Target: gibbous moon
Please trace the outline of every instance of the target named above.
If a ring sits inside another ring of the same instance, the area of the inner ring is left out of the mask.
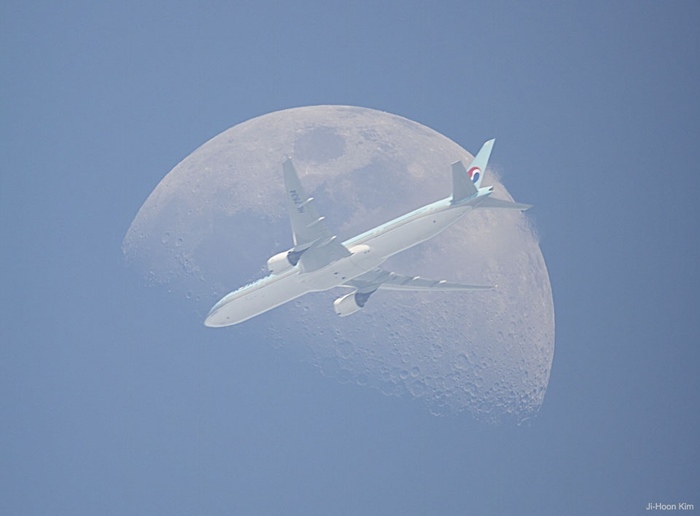
[[[199,147],[168,173],[143,204],[123,240],[125,259],[154,283],[165,284],[175,294],[189,300],[202,316],[222,295],[264,275],[267,258],[294,245],[285,206],[282,161],[291,155],[306,191],[313,196],[328,225],[341,241],[452,193],[450,163],[461,159],[467,166],[473,156],[450,139],[429,128],[402,117],[370,109],[346,106],[314,106],[277,111],[236,125]],[[523,421],[536,413],[544,400],[554,352],[554,307],[547,269],[535,233],[525,213],[486,209],[474,211],[435,238],[389,259],[384,266],[394,272],[473,284],[498,285],[496,290],[480,292],[376,292],[361,312],[339,319],[331,305],[346,289],[310,294],[242,324],[260,330],[260,342],[234,344],[294,347],[327,376],[376,388],[388,395],[411,396],[423,401],[433,414],[469,411],[478,419]],[[485,171],[483,186],[494,185],[496,198],[512,199],[492,169]],[[233,341],[241,325],[217,331]],[[467,142],[474,151],[484,142]]]

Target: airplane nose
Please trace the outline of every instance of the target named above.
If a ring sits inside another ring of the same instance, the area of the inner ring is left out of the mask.
[[[230,325],[230,322],[227,320],[223,320],[215,314],[212,316],[210,316],[205,319],[204,324],[205,326],[213,328],[218,328]]]
[[[219,310],[219,306],[214,306],[209,312],[204,321],[204,325],[208,327],[218,327],[222,325],[220,323],[217,319],[217,313]]]

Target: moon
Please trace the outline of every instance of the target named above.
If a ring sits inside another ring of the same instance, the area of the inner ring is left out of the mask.
[[[260,116],[232,127],[199,147],[167,174],[143,204],[123,240],[125,260],[155,284],[165,284],[172,293],[190,301],[201,315],[224,294],[265,275],[264,264],[270,256],[293,246],[285,205],[281,163],[291,155],[306,191],[313,196],[328,225],[341,241],[452,193],[450,164],[459,159],[468,165],[473,156],[454,141],[421,124],[393,114],[360,107],[328,105],[288,109]],[[483,209],[471,213],[433,239],[391,258],[383,267],[400,273],[474,284],[497,285],[495,291],[414,293],[377,291],[361,312],[345,318],[336,317],[331,304],[344,290],[310,294],[243,324],[260,329],[261,342],[278,347],[295,348],[328,377],[378,389],[386,395],[416,397],[434,414],[469,412],[478,419],[522,422],[536,414],[544,401],[554,353],[554,309],[549,276],[536,234],[528,216],[516,211]],[[494,197],[512,200],[494,169],[487,169],[483,185],[494,185]],[[233,339],[239,326],[219,331]],[[476,150],[482,142],[469,142]]]

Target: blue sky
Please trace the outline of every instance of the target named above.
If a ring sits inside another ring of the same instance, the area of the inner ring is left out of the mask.
[[[700,89],[700,6],[691,1],[517,2],[204,2],[174,5],[170,2],[3,2],[0,8],[1,89],[0,256],[0,514],[639,514],[650,501],[700,503],[700,463],[698,273]],[[157,289],[149,289],[122,262],[120,243],[136,211],[160,179],[197,146],[236,123],[279,109],[314,104],[351,104],[388,111],[430,126],[471,150],[493,135],[500,141],[493,160],[513,196],[536,206],[533,212],[552,283],[556,315],[556,348],[549,389],[540,414],[528,426],[490,426],[463,416],[436,419],[417,403],[327,379],[308,366],[250,338],[235,345],[203,326],[187,306]]]

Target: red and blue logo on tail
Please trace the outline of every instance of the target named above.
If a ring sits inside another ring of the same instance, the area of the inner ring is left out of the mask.
[[[478,184],[479,179],[481,175],[481,169],[478,167],[471,167],[468,171],[468,175],[472,182],[476,184]]]

